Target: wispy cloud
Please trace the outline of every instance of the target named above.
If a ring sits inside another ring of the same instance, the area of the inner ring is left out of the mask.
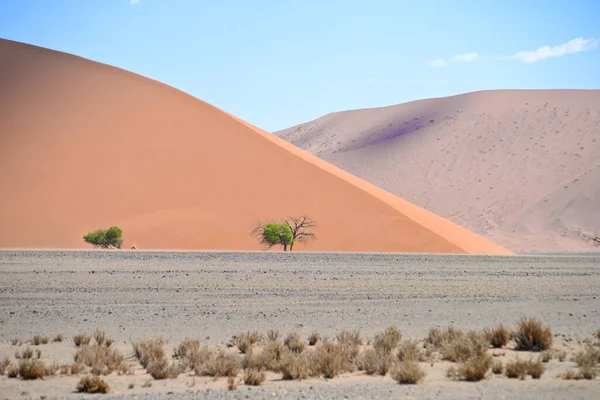
[[[471,62],[476,60],[481,57],[477,53],[473,52],[473,53],[460,54],[456,55],[453,59],[456,61],[463,62]]]
[[[140,3],[142,1],[140,0],[130,0],[130,5],[135,5]]]
[[[598,40],[593,38],[587,39],[580,37],[560,45],[551,47],[549,46],[544,46],[532,51],[522,51],[506,58],[519,60],[526,63],[532,63],[550,58],[562,57],[569,54],[590,50],[598,46]]]
[[[430,60],[428,61],[428,65],[433,68],[437,68],[442,67],[447,65],[447,63],[445,60],[441,59],[433,59],[435,60]]]

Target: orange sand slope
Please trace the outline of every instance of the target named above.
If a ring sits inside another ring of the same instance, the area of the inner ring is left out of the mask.
[[[299,149],[208,104],[170,87],[126,71],[67,54],[0,39],[0,247],[69,248],[87,247],[81,236],[90,230],[115,224],[123,227],[127,246],[134,244],[143,249],[205,249],[244,250],[261,249],[248,232],[257,220],[307,213],[318,223],[317,238],[307,249],[317,251],[386,251],[512,254],[505,249],[464,229],[373,186]]]
[[[469,93],[462,95],[411,102],[394,106],[333,113],[311,122],[278,132],[279,136],[353,174],[515,251],[534,252],[599,251],[587,237],[600,233],[600,90],[499,90]]]

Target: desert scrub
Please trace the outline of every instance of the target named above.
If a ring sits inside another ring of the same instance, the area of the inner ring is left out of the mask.
[[[49,340],[48,336],[34,335],[33,339],[30,341],[35,345],[37,345],[48,344]]]
[[[517,360],[519,359],[506,363],[505,374],[508,378],[524,380],[527,375],[530,375],[534,379],[538,379],[541,377],[545,370],[541,359],[538,358],[536,361],[530,360],[529,361]]]
[[[289,351],[286,346],[282,343],[277,341],[270,341],[264,346],[260,355],[260,359],[262,364],[265,369],[275,372],[279,372],[280,363],[282,359],[284,354],[289,353]]]
[[[313,367],[312,365],[313,359],[311,354],[305,353],[298,356],[290,352],[287,352],[282,355],[278,368],[282,375],[282,379],[287,380],[302,380],[307,378],[312,375]]]
[[[372,348],[369,348],[362,351],[359,356],[357,361],[357,365],[358,369],[364,371],[367,375],[372,375],[376,373],[378,369],[377,367],[379,360],[379,355],[376,350]]]
[[[417,384],[425,378],[426,374],[424,370],[419,366],[418,362],[412,360],[408,360],[398,364],[397,366],[392,369],[391,373],[391,377],[399,383],[402,384]]]
[[[257,331],[249,331],[247,332],[232,336],[231,340],[231,344],[237,347],[239,351],[243,354],[256,343],[262,340],[261,334]]]
[[[227,381],[228,386],[228,390],[233,391],[237,389],[236,378],[233,376],[228,376]]]
[[[417,347],[418,343],[415,341],[410,340],[402,341],[398,347],[397,356],[399,361],[402,362],[410,360],[417,360],[419,352]]]
[[[399,328],[395,325],[391,325],[382,332],[376,334],[373,341],[373,346],[375,350],[379,353],[383,355],[389,355],[398,345],[402,337],[402,334]]]
[[[349,344],[336,343],[329,341],[323,341],[320,345],[316,346],[314,352],[313,357],[311,357],[312,363],[312,369],[314,373],[321,375],[326,378],[333,378],[343,372],[352,372],[354,368],[353,358],[355,345]]]
[[[267,337],[269,341],[278,341],[280,337],[280,332],[277,330],[269,330],[267,333]]]
[[[118,369],[123,361],[123,354],[116,350],[99,344],[91,346],[82,346],[75,352],[74,359],[75,362],[92,368],[93,373],[97,374],[108,375],[113,371]]]
[[[553,351],[549,350],[546,350],[542,352],[540,356],[543,363],[547,363],[551,361],[554,357],[554,355]]]
[[[36,359],[31,358],[27,359],[21,359],[18,364],[18,374],[22,379],[27,380],[42,379],[44,376],[46,371],[46,367],[45,363]]]
[[[109,385],[102,379],[97,376],[88,375],[83,377],[82,377],[78,384],[77,384],[76,388],[78,392],[91,393],[102,393],[104,394],[109,392]]]
[[[172,358],[177,359],[185,368],[189,367],[193,369],[198,358],[200,350],[200,341],[192,339],[186,338],[173,350]]]
[[[316,332],[312,332],[314,333],[311,333],[308,339],[308,342],[310,346],[315,346],[319,340],[320,338],[320,334]]]
[[[244,375],[244,383],[247,385],[258,386],[264,382],[266,378],[265,372],[252,368],[249,369],[246,369]]]
[[[486,353],[482,353],[460,363],[456,366],[452,366],[446,371],[446,375],[451,379],[455,380],[470,381],[472,382],[484,379],[492,364],[492,357]]]
[[[552,344],[552,337],[550,329],[547,327],[543,327],[540,321],[534,318],[522,318],[519,322],[516,329],[513,333],[513,337],[516,343],[516,350],[539,351],[543,351],[549,349]]]
[[[64,338],[63,334],[58,334],[54,337],[53,342],[63,342]]]
[[[507,345],[509,336],[509,331],[501,324],[496,327],[490,330],[486,329],[484,332],[490,344],[494,348],[501,348]]]
[[[492,372],[497,375],[501,375],[504,371],[504,367],[502,361],[500,360],[494,360],[492,364]]]
[[[34,351],[32,348],[28,347],[20,351],[21,352],[17,351],[15,353],[15,357],[17,360],[22,359],[29,359],[34,358]],[[41,351],[37,350],[39,351],[35,352],[35,353],[37,357],[35,358],[40,358],[41,356]]]
[[[170,364],[168,360],[164,358],[152,360],[147,367],[147,372],[156,380],[160,380],[164,379],[169,378],[173,379],[178,377],[183,371],[184,367],[180,365],[176,364]]]
[[[291,351],[295,354],[301,354],[305,347],[305,344],[298,333],[297,332],[293,332],[289,334],[288,335],[284,341],[285,346]]]
[[[580,367],[588,366],[591,367],[595,367],[600,361],[600,349],[597,349],[593,346],[589,344],[585,344],[582,350],[578,352],[572,357],[572,361],[573,361]]]
[[[87,334],[78,334],[73,336],[73,341],[76,347],[85,346],[83,345],[88,345],[91,339],[91,336]]]
[[[0,362],[0,376],[3,376],[8,368],[11,364],[9,357],[4,357]]]
[[[355,346],[360,346],[363,342],[360,333],[360,331],[356,330],[351,331],[347,330],[342,330],[337,336],[338,343],[345,345],[347,344]]]
[[[241,366],[240,358],[232,354],[227,354],[223,351],[220,351],[205,363],[201,374],[214,377],[222,377],[237,376]]]
[[[104,346],[109,347],[113,344],[113,340],[108,337],[105,331],[98,329],[97,329],[94,334],[94,338],[97,344],[100,345],[106,345]]]
[[[142,366],[145,370],[149,364],[153,361],[165,359],[165,352],[163,347],[163,343],[162,339],[149,339],[147,340],[143,340],[132,342],[133,349],[134,351],[134,355],[138,360]]]
[[[453,327],[449,327],[444,330],[436,328],[432,328],[429,332],[426,342],[432,345],[439,350],[444,360],[448,360],[454,362],[466,361],[472,358],[485,354],[489,346],[488,339],[484,333],[476,331],[469,331],[466,333]]]

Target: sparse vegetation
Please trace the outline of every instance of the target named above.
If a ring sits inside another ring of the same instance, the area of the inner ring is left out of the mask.
[[[163,346],[163,341],[160,339],[150,339],[146,340],[142,340],[134,342],[132,344],[134,352],[134,355],[138,360],[142,366],[145,370],[151,362],[155,361],[159,361],[165,359],[165,352]]]
[[[504,371],[504,367],[502,361],[500,360],[494,360],[492,364],[492,372],[497,375],[501,375]]]
[[[236,335],[231,338],[231,343],[238,348],[241,353],[244,354],[256,343],[262,340],[262,335],[257,331],[250,331]]]
[[[63,334],[58,334],[54,337],[53,342],[63,342],[64,338]]]
[[[450,379],[468,381],[479,381],[485,378],[486,375],[492,364],[492,357],[485,353],[480,353],[458,364],[458,366],[451,366],[446,372],[446,374]]]
[[[417,360],[418,356],[418,350],[416,341],[409,340],[405,340],[398,346],[398,350],[397,355],[399,361],[402,362],[410,360]]]
[[[391,371],[391,377],[399,383],[402,384],[417,384],[425,378],[426,374],[424,370],[419,366],[418,362],[411,360],[406,361],[402,362]]]
[[[227,380],[228,384],[228,388],[231,392],[232,391],[237,389],[236,378],[233,376],[228,376]]]
[[[290,352],[285,352],[282,356],[278,369],[281,373],[284,380],[301,380],[306,379],[310,376],[312,371],[311,362],[311,358],[305,353],[299,356],[294,355]]]
[[[338,343],[344,345],[351,345],[360,346],[363,342],[360,333],[360,331],[356,330],[351,331],[349,330],[342,330],[337,336]]]
[[[18,369],[18,374],[22,379],[26,380],[43,379],[46,369],[45,363],[37,359],[29,358],[19,360]]]
[[[5,358],[0,361],[0,376],[3,376],[8,368],[11,364],[9,357],[3,357]]]
[[[23,342],[22,341],[20,338],[14,338],[11,340],[11,344],[14,346],[21,346]]]
[[[106,343],[108,338],[105,331],[99,329],[98,328],[94,334],[94,338],[96,342],[98,345],[102,345]]]
[[[532,318],[524,318],[519,321],[517,328],[513,333],[513,336],[516,343],[516,350],[539,351],[543,351],[549,349],[552,344],[552,337],[550,329],[546,327],[544,328],[539,320]]]
[[[490,343],[493,348],[501,348],[507,345],[510,332],[502,325],[498,325],[498,326],[490,330],[484,330],[485,334]]]
[[[261,384],[265,381],[266,377],[265,373],[262,371],[252,368],[248,369],[246,369],[244,375],[244,383],[247,385],[257,386]]]
[[[189,367],[193,369],[197,360],[199,356],[200,350],[200,341],[192,339],[186,338],[174,349],[172,357],[178,360],[181,364],[185,368]]]
[[[508,378],[517,379],[517,378],[523,380],[528,374],[534,379],[539,379],[545,371],[541,358],[539,358],[535,361],[531,360],[527,361],[519,360],[518,359],[507,363],[506,365],[505,374]]]
[[[280,332],[277,330],[269,330],[267,333],[267,337],[269,341],[278,341],[280,337]]]
[[[308,339],[308,342],[310,346],[315,346],[317,342],[318,342],[320,338],[320,334],[316,332],[312,332],[314,333],[311,333]]]
[[[293,332],[288,335],[284,341],[284,343],[290,351],[291,351],[295,354],[299,354],[303,351],[306,346],[304,342],[301,338],[299,334],[297,332]]]
[[[149,374],[156,380],[160,380],[164,379],[169,378],[173,379],[178,377],[182,372],[182,366],[170,362],[165,358],[160,359],[151,360],[146,369]]]
[[[489,341],[484,333],[476,331],[469,331],[466,333],[453,327],[449,327],[444,330],[436,328],[431,329],[425,342],[432,345],[440,351],[443,359],[455,362],[467,361],[471,358],[485,354],[489,346]]]
[[[97,376],[91,375],[86,376],[82,377],[78,384],[76,388],[78,392],[92,393],[102,393],[104,394],[109,392],[109,385],[102,379]]]
[[[316,238],[315,234],[308,230],[316,227],[316,223],[307,215],[303,215],[296,217],[290,216],[283,222],[270,221],[266,222],[258,222],[253,228],[250,234],[258,240],[258,242],[268,248],[278,245],[282,245],[285,252],[289,248],[291,252],[295,243],[300,242],[306,243],[308,240]]]
[[[41,345],[46,344],[49,342],[49,338],[47,336],[35,335],[31,341],[34,345]]]
[[[115,248],[120,249],[123,242],[122,236],[123,232],[121,228],[117,226],[113,226],[105,230],[101,229],[96,230],[85,235],[83,238],[85,242],[93,245],[96,247],[107,248]]]
[[[343,372],[352,372],[354,369],[353,359],[356,346],[353,341],[342,343],[343,342],[336,343],[329,341],[324,341],[316,346],[313,357],[310,359],[313,363],[311,370],[316,374],[324,375],[323,377],[331,379]]]
[[[107,375],[118,369],[123,361],[123,354],[116,350],[97,344],[99,345],[88,346],[90,345],[82,346],[75,352],[74,359],[75,362],[92,368],[92,373],[99,375]]]
[[[395,325],[391,325],[382,332],[375,335],[373,342],[373,346],[376,351],[380,354],[385,355],[389,355],[398,345],[402,337],[402,334],[399,328]]]
[[[76,347],[85,346],[83,345],[88,345],[91,340],[91,336],[87,334],[78,334],[73,336],[73,340]]]
[[[203,375],[206,375],[214,377],[222,377],[237,376],[240,369],[241,363],[239,358],[232,354],[228,354],[220,350],[216,355],[212,357],[204,364]]]

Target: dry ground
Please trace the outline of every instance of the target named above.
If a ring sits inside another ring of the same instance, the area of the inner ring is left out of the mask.
[[[132,361],[131,340],[163,335],[168,351],[186,337],[199,338],[204,346],[224,346],[233,334],[250,329],[278,329],[284,335],[295,330],[305,341],[314,330],[332,338],[343,329],[359,329],[364,337],[371,337],[392,323],[399,326],[406,337],[422,341],[430,328],[452,325],[465,329],[480,329],[502,323],[511,329],[522,315],[536,317],[553,330],[555,347],[573,354],[581,347],[579,341],[590,337],[600,326],[600,256],[535,256],[501,257],[376,254],[186,253],[181,252],[39,251],[0,251],[0,359],[26,347],[11,345],[11,338],[31,339],[36,333],[51,336],[63,333],[66,341],[37,346],[46,362],[71,363],[75,349],[71,336],[82,332],[93,333],[96,328],[104,328],[128,361]],[[514,380],[495,376],[478,383],[452,382],[444,374],[450,362],[421,363],[428,376],[417,386],[398,385],[389,377],[369,377],[358,371],[329,380],[314,378],[300,382],[280,381],[280,375],[269,373],[264,385],[255,389],[240,384],[236,392],[225,391],[228,382],[184,373],[174,380],[154,381],[152,387],[142,388],[149,376],[138,364],[132,376],[112,374],[105,378],[112,388],[108,396],[139,395],[143,398],[193,398],[200,395],[213,398],[321,398],[362,398],[381,397],[404,398],[522,398],[599,398],[600,380],[569,382],[555,376],[576,367],[568,356],[566,361],[551,360],[541,380]],[[80,377],[58,376],[36,381],[25,381],[0,376],[0,398],[81,397],[73,392]],[[509,350],[494,351],[504,360],[517,357],[527,361],[531,354]]]

